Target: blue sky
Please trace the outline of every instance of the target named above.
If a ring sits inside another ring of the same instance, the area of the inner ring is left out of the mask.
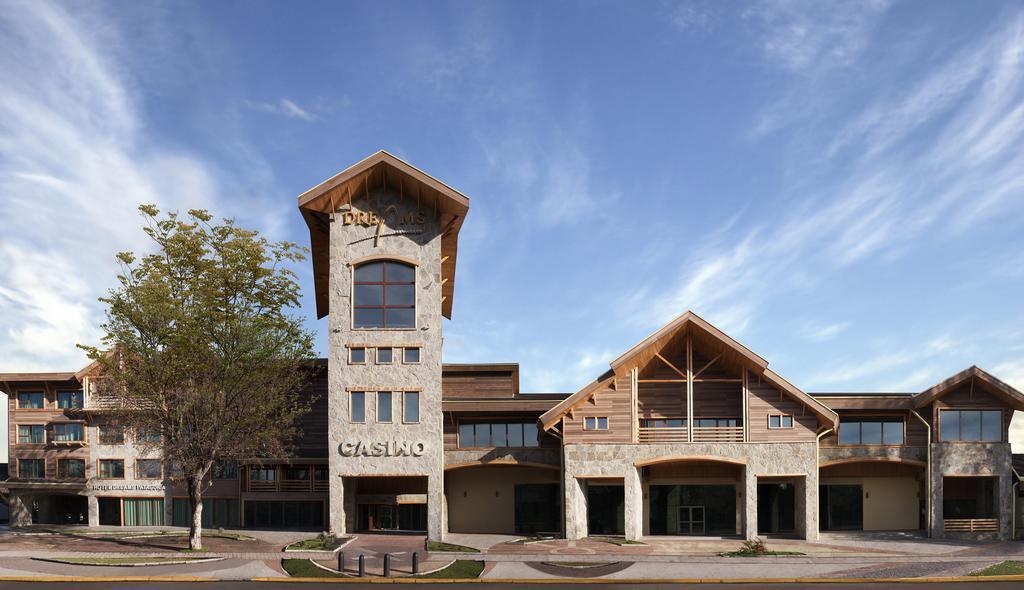
[[[600,373],[611,359],[683,310],[693,309],[767,358],[774,369],[807,391],[918,391],[974,363],[1024,388],[1024,7],[1015,2],[520,2],[5,2],[0,18],[0,370],[75,370],[85,363],[75,343],[97,341],[102,311],[95,299],[112,284],[114,251],[146,248],[134,206],[144,201],[179,210],[199,205],[280,238],[309,243],[294,197],[379,148],[386,149],[469,194],[473,203],[462,233],[453,320],[445,325],[447,362],[520,362],[524,391],[574,391]],[[304,313],[326,355],[325,322],[315,321],[310,267],[303,266]]]

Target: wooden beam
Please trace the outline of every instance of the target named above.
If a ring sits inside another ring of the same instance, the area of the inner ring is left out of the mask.
[[[686,355],[687,359],[686,376],[687,381],[686,385],[687,403],[687,434],[689,442],[693,443],[694,422],[693,399],[692,350],[692,336],[688,333],[686,339]]]
[[[688,381],[685,379],[638,379],[638,383],[685,383]]]
[[[655,353],[655,356],[667,365],[676,372],[685,378],[689,378],[687,374],[678,368],[659,353]],[[688,352],[689,350],[689,343],[688,345]]]
[[[694,374],[694,378],[698,377],[702,373],[717,361],[723,355],[720,353],[703,366],[703,367]]]

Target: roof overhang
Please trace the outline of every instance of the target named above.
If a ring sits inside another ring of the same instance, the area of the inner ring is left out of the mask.
[[[456,263],[458,234],[469,208],[469,198],[462,193],[391,154],[381,150],[308,190],[298,197],[298,205],[310,232],[317,314],[320,319],[329,313],[329,280],[330,264],[329,240],[330,224],[334,213],[353,199],[381,186],[397,187],[401,194],[417,202],[438,216],[441,228],[442,284],[442,314],[451,319]]]
[[[968,381],[974,379],[981,383],[985,390],[1002,399],[1015,409],[1024,411],[1024,393],[1009,385],[987,372],[976,366],[972,366],[921,392],[913,397],[913,407],[917,409],[927,406],[951,391]]]

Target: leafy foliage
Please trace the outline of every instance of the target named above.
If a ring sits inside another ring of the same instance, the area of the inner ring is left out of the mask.
[[[305,250],[290,242],[271,242],[255,231],[238,228],[230,219],[215,224],[207,211],[191,210],[186,219],[173,212],[162,216],[154,205],[139,207],[145,221],[144,230],[157,246],[154,252],[141,256],[126,251],[116,255],[121,265],[117,287],[101,300],[107,307],[102,346],[81,346],[99,366],[92,395],[105,399],[114,419],[136,433],[154,433],[160,436],[135,436],[142,453],[159,448],[166,464],[175,466],[169,476],[186,482],[193,509],[190,547],[200,549],[199,520],[203,482],[215,461],[287,456],[289,441],[299,434],[295,421],[313,402],[296,395],[310,376],[309,360],[313,355],[313,337],[289,311],[300,306],[297,277],[287,266],[305,260]]]

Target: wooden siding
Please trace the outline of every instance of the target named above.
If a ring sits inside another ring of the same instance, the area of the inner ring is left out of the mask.
[[[742,421],[743,411],[743,399],[742,384],[738,382],[704,382],[696,381],[694,385],[694,418],[736,418]]]
[[[515,392],[513,372],[508,370],[498,370],[492,371],[483,370],[470,372],[442,372],[442,397],[446,399],[457,398],[510,398],[514,396]]]
[[[809,410],[805,410],[801,403],[760,379],[757,375],[751,373],[749,377],[749,407],[748,414],[749,442],[815,442],[818,423],[816,415]],[[788,414],[793,416],[794,426],[788,429],[768,429],[768,418],[769,414]]]
[[[632,415],[630,385],[630,377],[627,375],[614,379],[616,389],[607,388],[597,392],[592,399],[577,406],[574,412],[564,416],[564,439],[567,444],[578,443],[630,443],[632,439]],[[584,418],[589,416],[608,417],[610,427],[605,431],[584,431]]]
[[[326,367],[321,370],[317,370],[311,380],[305,387],[300,395],[307,399],[311,397],[315,397],[310,411],[297,419],[297,425],[301,430],[301,434],[294,442],[293,452],[296,457],[303,458],[328,458],[328,380]]]
[[[639,383],[637,405],[639,418],[663,418],[667,417],[678,418],[687,416],[686,403],[686,383]]]

